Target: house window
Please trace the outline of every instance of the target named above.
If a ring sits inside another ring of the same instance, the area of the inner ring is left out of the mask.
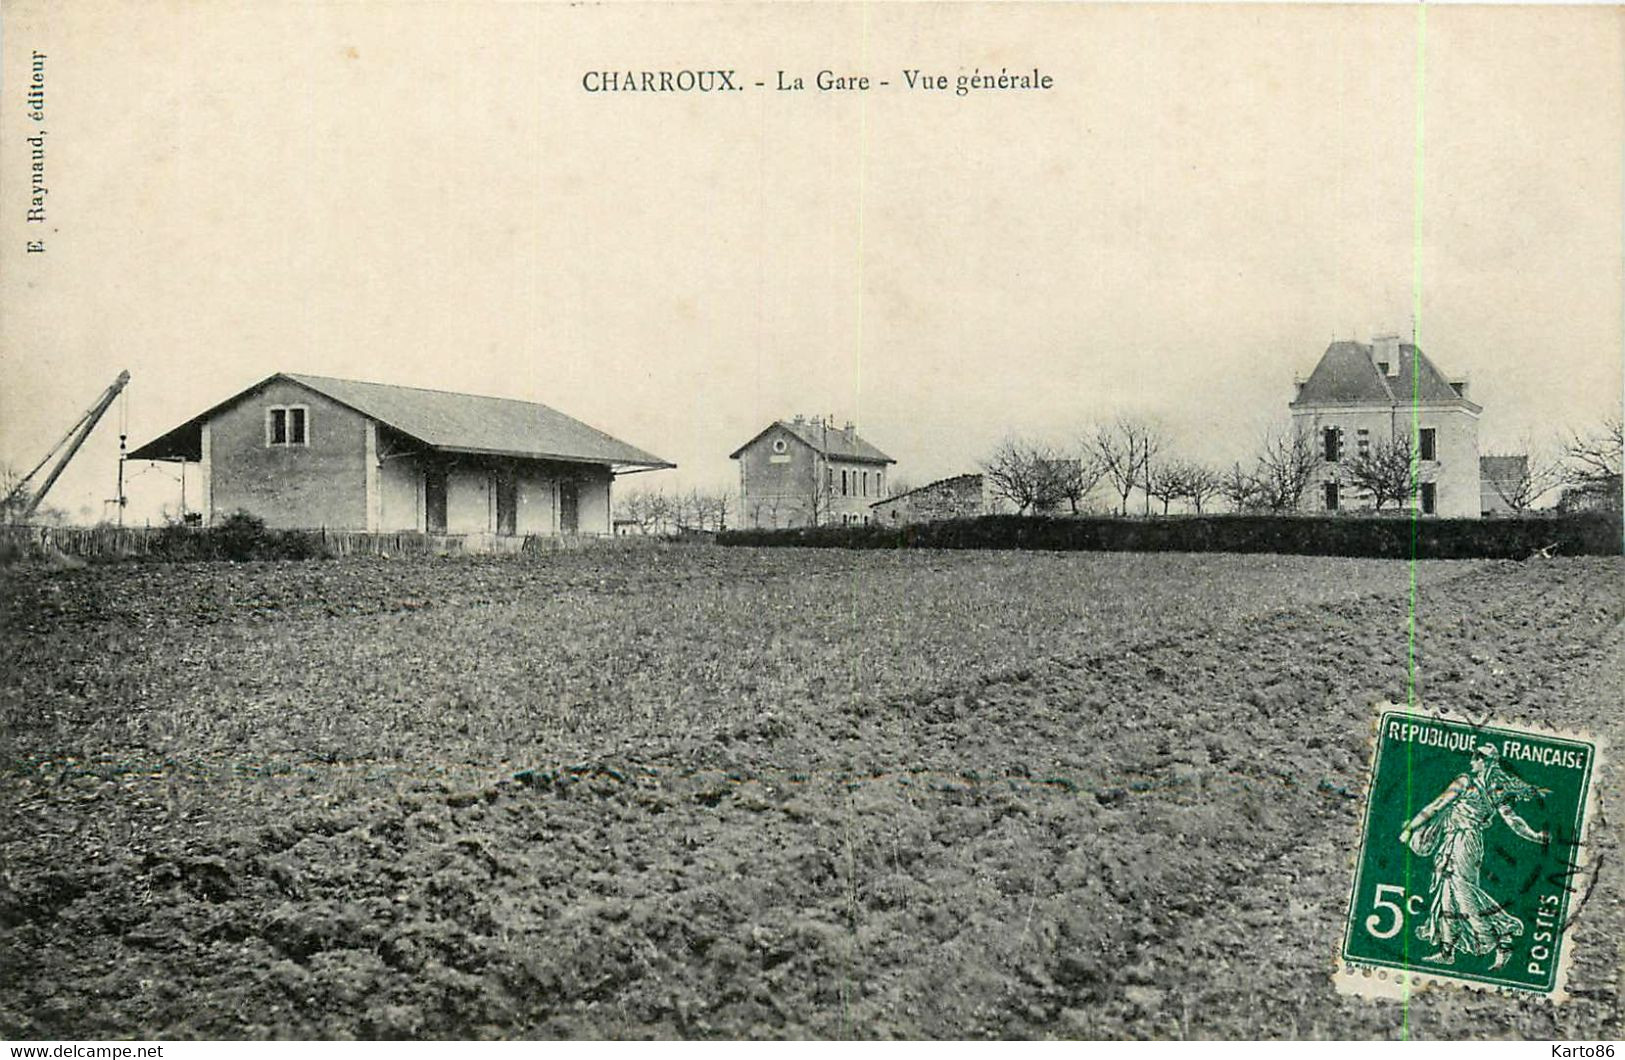
[[[876,472],[876,493],[877,497],[885,497],[884,486],[884,471]]]
[[[1339,485],[1335,482],[1325,482],[1324,487],[1324,504],[1325,510],[1335,512],[1339,507]]]
[[[865,471],[861,473],[861,496],[868,497],[869,473]]]
[[[1340,456],[1340,430],[1335,427],[1328,427],[1323,429],[1323,453],[1325,462],[1337,463]]]
[[[1436,451],[1436,428],[1422,428],[1419,432],[1419,459],[1426,461],[1433,461],[1437,460]]]
[[[834,469],[826,467],[826,488],[831,492],[833,492],[834,486]]]
[[[1420,483],[1421,507],[1423,514],[1436,514],[1436,484],[1431,482]]]
[[[772,451],[776,454],[782,454],[786,452],[788,447],[784,438],[780,437],[774,439],[772,446]]]
[[[849,494],[848,482],[848,472],[843,469],[841,473],[841,493],[843,497]]]
[[[1359,457],[1364,458],[1369,456],[1370,450],[1370,443],[1369,430],[1365,429],[1359,429],[1357,433],[1357,452]]]
[[[266,424],[266,445],[271,446],[303,446],[308,444],[308,408],[304,406],[272,406],[267,409]]]

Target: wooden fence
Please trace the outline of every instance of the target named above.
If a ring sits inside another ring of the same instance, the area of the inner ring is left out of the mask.
[[[375,533],[318,529],[309,532],[323,554],[335,557],[355,556],[468,555],[527,555],[600,547],[647,547],[657,540],[594,534],[504,536],[480,534]],[[175,555],[174,536],[209,533],[195,528],[60,527],[0,524],[0,561],[49,558],[63,554],[88,560],[107,560]]]

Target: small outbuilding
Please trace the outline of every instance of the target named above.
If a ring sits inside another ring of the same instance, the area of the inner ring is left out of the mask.
[[[1480,476],[1481,514],[1486,517],[1513,513],[1520,507],[1524,507],[1535,498],[1525,496],[1530,492],[1528,457],[1524,455],[1484,455],[1479,458]]]
[[[945,478],[874,503],[871,507],[874,521],[885,525],[898,526],[949,519],[979,516],[991,512],[994,507],[988,494],[983,475],[971,473]]]
[[[203,524],[242,509],[264,519],[268,527],[499,535],[611,533],[611,486],[617,475],[676,466],[540,403],[298,374],[276,373],[131,452],[128,459],[193,462],[201,464]]]

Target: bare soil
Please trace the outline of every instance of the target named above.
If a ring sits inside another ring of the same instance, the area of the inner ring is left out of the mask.
[[[507,560],[427,559],[5,571],[0,599],[0,1035],[28,1038],[357,1037],[1621,1037],[1625,923],[1615,807],[1625,746],[1625,561],[1605,559],[1420,564],[1360,561],[1303,557],[804,551],[693,547]],[[1569,1003],[1441,989],[1396,1004],[1342,998],[1330,983],[1357,836],[1374,700],[1406,700],[1413,647],[1423,704],[1504,720],[1589,729],[1613,741],[1591,891],[1576,929]]]

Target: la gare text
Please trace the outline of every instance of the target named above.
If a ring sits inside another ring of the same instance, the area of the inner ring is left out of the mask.
[[[741,92],[749,88],[785,92],[835,93],[898,90],[966,96],[974,93],[1053,89],[1055,79],[1037,68],[1013,70],[1006,67],[984,70],[979,67],[953,74],[932,73],[917,69],[904,69],[896,78],[880,78],[864,74],[825,69],[809,75],[778,70],[770,80],[750,80],[735,69],[695,70],[589,70],[581,78],[582,89],[590,93],[708,93]]]

